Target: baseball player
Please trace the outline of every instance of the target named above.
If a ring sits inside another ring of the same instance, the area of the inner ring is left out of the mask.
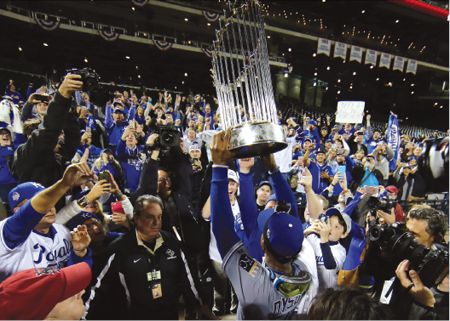
[[[302,305],[309,297],[307,293],[315,290],[311,276],[306,265],[296,259],[297,255],[302,249],[303,233],[301,221],[297,218],[286,213],[275,213],[268,218],[264,225],[261,241],[265,256],[262,264],[258,262],[249,256],[244,246],[235,233],[231,207],[227,201],[228,196],[227,189],[228,185],[227,168],[225,164],[234,157],[228,149],[230,130],[215,135],[212,149],[213,167],[213,176],[211,188],[211,207],[213,231],[216,237],[219,251],[223,259],[223,267],[234,288],[239,300],[238,319],[290,319],[296,311],[297,307]]]
[[[16,272],[31,268],[47,270],[56,270],[66,265],[76,263],[85,260],[90,261],[87,248],[91,240],[85,226],[79,226],[71,232],[61,224],[54,224],[56,216],[55,204],[73,187],[85,183],[86,179],[92,175],[86,164],[73,164],[66,169],[62,179],[46,189],[40,184],[31,182],[20,184],[9,192],[9,204],[14,214],[0,222],[0,282],[12,274]]]

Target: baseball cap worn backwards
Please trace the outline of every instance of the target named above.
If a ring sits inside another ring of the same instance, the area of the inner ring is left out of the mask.
[[[8,197],[8,203],[11,209],[16,208],[18,204],[25,200],[29,200],[41,191],[45,189],[45,187],[38,183],[34,182],[27,182],[18,185],[9,192]]]
[[[0,284],[0,320],[42,320],[49,314],[56,304],[69,298],[85,289],[89,284],[91,280],[91,269],[87,263],[83,262],[62,269],[58,272],[50,274],[45,274],[37,275],[35,269],[30,269],[18,272],[9,277]]]

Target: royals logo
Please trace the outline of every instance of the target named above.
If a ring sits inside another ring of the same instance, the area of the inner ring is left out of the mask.
[[[169,260],[176,259],[177,257],[175,253],[172,249],[167,249],[165,253],[167,255],[166,259]]]

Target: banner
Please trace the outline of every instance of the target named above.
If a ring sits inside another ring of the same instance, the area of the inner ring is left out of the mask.
[[[202,13],[205,18],[208,22],[214,22],[218,20],[220,16],[218,13],[206,11],[207,10],[203,10]]]
[[[388,69],[390,69],[392,55],[387,53],[382,53],[380,57],[379,66],[380,67],[384,67]]]
[[[169,37],[153,34],[151,37],[152,40],[155,45],[159,50],[164,51],[169,50],[176,41],[176,39],[171,37],[169,38],[173,41],[171,42],[167,41],[167,37],[168,39]]]
[[[365,60],[365,64],[371,64],[375,66],[376,66],[378,53],[377,51],[371,49],[367,49],[366,51]]]
[[[317,54],[324,54],[328,56],[330,56],[331,48],[331,40],[326,39],[322,38],[318,38]]]
[[[350,57],[349,61],[356,61],[360,63],[361,63],[362,59],[362,48],[357,46],[352,46],[351,48]]]
[[[406,69],[406,73],[411,73],[416,74],[417,70],[417,62],[416,60],[408,59],[408,61]]]
[[[33,12],[33,17],[37,24],[43,29],[47,31],[52,31],[58,28],[60,24],[60,19],[58,16],[48,15],[44,13],[38,12]]]
[[[335,58],[339,57],[345,60],[346,59],[347,49],[347,44],[339,42],[335,42],[334,55]]]
[[[389,165],[390,171],[395,171],[399,155],[400,143],[400,132],[397,115],[391,112],[391,114],[389,118],[388,126],[386,134],[386,137],[387,143],[393,151],[394,155],[393,159],[389,162]]]
[[[112,26],[102,25],[99,24],[98,26],[98,30],[99,34],[104,40],[109,41],[113,41],[117,40],[119,36],[119,32],[117,32],[116,28]]]
[[[149,1],[147,0],[131,0],[131,1],[134,5],[142,7],[143,6]]]
[[[337,105],[336,119],[335,122],[338,123],[350,123],[357,124],[362,123],[364,113],[365,101],[339,101]]]
[[[394,59],[393,70],[398,70],[402,72],[403,72],[404,68],[404,64],[406,59],[402,57],[397,56],[396,55]]]

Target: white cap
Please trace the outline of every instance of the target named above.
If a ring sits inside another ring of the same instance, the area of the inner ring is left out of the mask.
[[[228,179],[231,180],[236,181],[234,182],[239,183],[239,177],[238,173],[230,169],[228,169]]]

